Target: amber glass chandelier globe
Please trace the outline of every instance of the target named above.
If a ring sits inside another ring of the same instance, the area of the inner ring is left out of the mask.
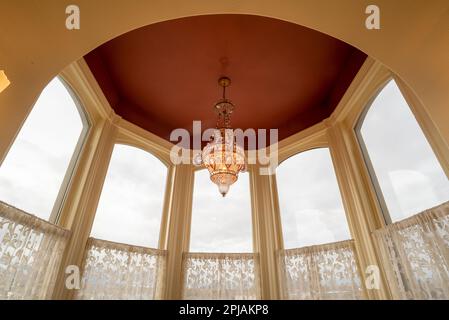
[[[216,133],[212,141],[203,149],[202,158],[204,166],[208,169],[211,181],[217,185],[223,197],[228,193],[230,186],[238,180],[238,174],[245,170],[245,157],[243,148],[236,144],[235,137],[232,129],[223,129],[216,129]]]

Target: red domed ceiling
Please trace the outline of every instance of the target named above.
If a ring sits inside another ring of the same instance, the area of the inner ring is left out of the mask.
[[[129,32],[102,45],[84,57],[113,109],[123,118],[167,140],[173,129],[184,128],[191,131],[193,120],[201,120],[203,129],[215,126],[216,120],[213,105],[221,95],[221,89],[217,83],[218,77],[226,75],[233,81],[226,93],[236,106],[232,121],[232,127],[246,129],[279,128],[279,141],[320,121],[332,113],[347,88],[365,60],[366,55],[352,46],[319,32],[291,23],[264,17],[244,15],[208,15],[178,19],[154,24]]]

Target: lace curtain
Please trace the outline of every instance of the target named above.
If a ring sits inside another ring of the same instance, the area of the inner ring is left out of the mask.
[[[50,299],[51,297],[62,256],[69,237],[69,231],[58,227],[48,222],[2,202],[0,202],[0,299]]]
[[[85,259],[81,284],[81,288],[77,291],[76,299],[89,299],[93,300],[108,299],[120,299],[139,300],[160,299],[162,295],[165,273],[166,251],[112,242],[93,238],[89,238],[86,248]]]
[[[184,299],[201,300],[248,300],[259,299],[260,295],[258,270],[259,258],[257,254],[249,253],[185,253],[183,259],[184,280],[183,293]]]
[[[283,250],[279,252],[279,265],[281,286],[283,286],[283,299],[300,300],[310,299],[313,300],[334,300],[363,299],[364,297],[355,257],[353,240],[349,240],[340,242],[294,249]]]
[[[374,236],[381,254],[388,283],[395,299],[449,299],[449,202],[443,204],[396,223],[391,224],[374,232]]]

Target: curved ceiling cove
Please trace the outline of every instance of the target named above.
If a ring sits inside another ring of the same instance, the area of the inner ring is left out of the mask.
[[[233,128],[279,129],[279,141],[318,122],[331,114],[366,58],[365,54],[344,42],[316,31],[294,24],[275,19],[257,16],[224,14],[189,17],[157,23],[134,30],[107,42],[86,55],[85,59],[113,109],[123,118],[167,140],[173,129],[182,128],[192,131],[192,121],[201,120],[203,130],[215,126],[216,118],[212,107],[221,94],[217,81],[220,76],[226,75],[232,79],[232,84],[227,91],[227,96],[237,105],[232,120]]]

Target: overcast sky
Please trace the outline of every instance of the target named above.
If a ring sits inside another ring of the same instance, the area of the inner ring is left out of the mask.
[[[285,249],[350,239],[350,235],[329,151],[326,147],[304,152],[292,157],[281,163],[276,172]]]
[[[167,172],[166,166],[159,160],[149,153],[137,148],[124,145],[115,145],[100,199],[91,235],[94,237],[124,243],[155,248],[158,247],[159,234]]]
[[[74,150],[83,128],[83,124],[77,109],[71,97],[60,80],[55,78],[46,87],[34,106],[14,143],[0,168],[0,200],[45,219],[49,218],[60,187]]]
[[[367,115],[361,131],[392,217],[396,221],[449,199],[449,183],[395,84],[391,81],[377,98]],[[74,149],[82,130],[82,121],[73,102],[60,81],[56,79],[49,84],[39,99],[0,169],[0,199],[45,219],[49,217],[60,186]],[[91,235],[103,239],[151,247],[157,247],[167,170],[161,162],[151,155],[136,148],[118,145],[114,150]],[[350,238],[349,232],[335,175],[328,149],[315,149],[292,157],[281,164],[277,171],[277,178],[284,238],[286,248],[331,242]],[[241,174],[225,198],[220,195],[217,188],[210,180],[206,169],[195,173],[190,250],[209,252],[251,252],[252,248],[251,208],[248,173]]]
[[[393,222],[397,221],[449,200],[449,185],[448,180],[416,120],[394,81],[390,81],[373,103],[367,114],[361,130],[362,136],[367,148],[371,162],[374,168]]]
[[[208,170],[200,170],[195,173],[192,213],[190,251],[217,252],[252,252],[252,225],[249,174],[245,173],[239,175],[238,181],[231,186],[228,193],[224,198],[219,192],[217,186],[210,181]]]

